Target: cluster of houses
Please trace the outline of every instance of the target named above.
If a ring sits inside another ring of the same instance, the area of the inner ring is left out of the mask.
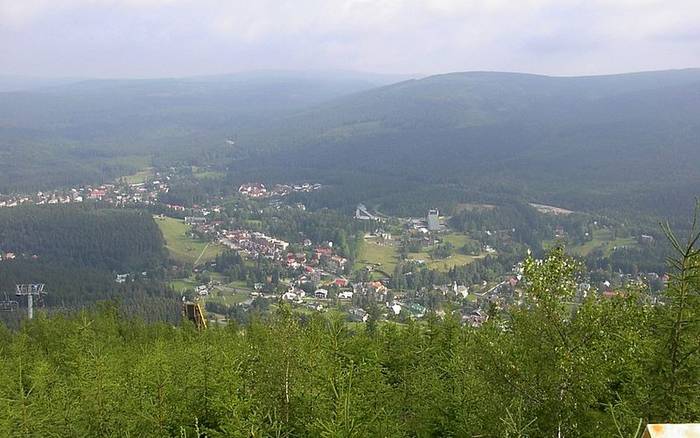
[[[358,294],[367,295],[369,288],[374,288],[373,291],[381,288],[381,294],[373,295],[378,302],[386,299],[388,289],[380,282],[356,283],[351,285],[348,279],[341,276],[334,279],[320,287],[318,278],[314,283],[310,276],[302,275],[294,282],[282,296],[284,300],[302,303],[307,294],[303,286],[308,283],[314,285],[319,285],[312,293],[308,294],[308,297],[323,300],[331,298],[329,287],[338,292],[334,295],[341,300],[351,300]]]
[[[328,262],[339,256],[333,254],[331,245],[312,246],[311,242],[304,242],[309,249],[303,252],[283,252],[281,261],[288,269],[300,272],[290,283],[287,289],[280,298],[294,305],[324,312],[340,303],[350,320],[360,322],[368,320],[370,306],[378,306],[380,318],[419,319],[427,314],[428,296],[440,296],[439,301],[452,303],[463,324],[478,327],[488,321],[489,309],[524,305],[524,295],[522,265],[518,264],[498,283],[486,283],[469,286],[457,283],[437,285],[413,292],[391,289],[388,280],[378,280],[351,282],[343,276],[341,272],[329,269]],[[607,298],[624,294],[620,285],[613,285],[609,280],[598,284],[578,283],[578,298],[584,298],[591,293]],[[667,282],[668,277],[650,273],[623,279],[626,283],[654,279]],[[279,299],[280,295],[269,295],[270,299]],[[437,315],[444,314],[443,310],[438,310]]]
[[[88,194],[88,198],[109,203],[119,207],[134,205],[149,205],[157,203],[159,195],[169,191],[169,187],[166,181],[155,180],[147,183],[138,183],[118,186],[110,184],[91,190]]]
[[[219,243],[231,249],[238,251],[242,256],[253,259],[262,256],[279,263],[282,267],[305,272],[300,276],[313,282],[315,276],[326,274],[341,274],[347,269],[348,259],[335,253],[331,243],[314,246],[310,240],[305,239],[302,244],[307,250],[303,252],[288,252],[289,242],[258,232],[241,229],[229,230],[221,229],[216,232],[219,237]]]
[[[306,183],[293,185],[281,184],[277,184],[272,186],[268,189],[263,183],[247,183],[240,186],[238,192],[247,197],[257,199],[275,197],[283,197],[293,193],[309,193],[321,189],[321,184],[315,183]]]
[[[10,251],[6,251],[0,250],[0,262],[10,262],[16,260],[35,260],[39,259],[39,255],[35,254],[27,253],[18,253]]]
[[[322,279],[337,281],[339,287],[347,287],[347,280],[337,277],[342,275],[347,269],[349,261],[335,252],[331,241],[316,245],[309,239],[303,239],[297,252],[290,252],[290,243],[278,238],[273,237],[260,232],[243,229],[227,229],[223,220],[210,220],[205,217],[186,217],[185,222],[192,226],[193,232],[202,235],[206,235],[223,246],[236,251],[244,257],[250,259],[264,257],[291,271],[296,271],[300,274],[293,280],[299,285],[309,283],[316,285],[320,283]]]
[[[612,281],[608,280],[592,284],[584,283],[580,284],[578,288],[584,288],[586,292],[598,290],[602,297],[609,298],[619,296],[626,296],[626,287],[643,288],[649,287],[652,294],[652,299],[655,303],[659,296],[657,292],[665,288],[671,277],[667,273],[660,274],[653,272],[647,273],[638,273],[637,275],[627,274],[618,274],[613,276]]]
[[[105,184],[97,186],[81,186],[63,190],[57,190],[46,192],[38,192],[34,194],[24,194],[0,196],[0,207],[16,207],[22,205],[46,205],[82,203],[88,200],[105,202],[118,207],[133,205],[149,205],[157,202],[158,196],[169,191],[167,181],[154,180],[148,183],[126,184]]]
[[[18,257],[17,256],[15,253],[11,252],[4,252],[0,250],[0,262],[5,261],[9,261],[14,260]]]
[[[324,307],[324,302],[336,298],[342,302],[345,301],[349,307],[346,308],[349,320],[358,322],[366,322],[369,316],[367,309],[367,303],[377,303],[381,318],[400,318],[419,319],[424,317],[427,313],[427,308],[403,292],[390,289],[383,281],[371,281],[351,283],[346,281],[341,284],[336,281],[327,286],[319,287],[310,293],[293,285],[282,295],[282,299],[297,305],[307,307],[321,311],[330,306],[327,302]],[[478,327],[489,319],[482,307],[476,304],[459,310],[463,323]],[[436,290],[443,290],[446,295],[451,292],[455,294],[454,298],[465,298],[468,294],[468,287],[455,285],[434,286]],[[494,297],[500,291],[491,289],[490,294]],[[331,298],[330,288],[336,291]],[[487,297],[487,293],[483,293],[482,297]]]
[[[148,278],[148,271],[144,271],[140,273],[117,273],[115,276],[115,282],[118,284],[123,284],[127,282],[133,282],[140,278]]]
[[[303,299],[306,297],[306,291],[302,289],[290,286],[289,290],[282,295],[282,299],[286,301],[290,301],[300,303],[304,303]],[[318,288],[313,292],[312,296],[317,299],[324,300],[329,299],[329,293],[328,289],[322,288]],[[352,292],[344,291],[339,294],[338,297],[340,299],[352,299]]]
[[[69,191],[63,192],[59,191],[51,192],[40,192],[30,195],[25,194],[17,195],[8,195],[0,196],[0,208],[16,207],[22,205],[35,205],[80,203],[84,201],[83,190],[79,189],[72,189]]]
[[[338,274],[345,271],[348,261],[347,259],[339,255],[333,253],[332,248],[325,246],[316,246],[313,250],[309,258],[305,252],[295,253],[287,253],[286,258],[284,263],[287,268],[296,269],[303,269],[307,272],[314,272],[314,269],[321,267],[325,268],[329,272]]]
[[[339,255],[335,254],[331,243],[325,245],[321,245],[314,248],[313,254],[309,265],[313,267],[318,266],[322,266],[329,271],[333,273],[341,273],[345,271],[348,261],[347,259]]]
[[[221,237],[218,242],[227,247],[238,251],[244,256],[251,258],[256,258],[259,256],[263,256],[272,260],[281,261],[289,245],[286,241],[265,235],[264,233],[238,229],[236,230],[225,230],[221,231]]]
[[[301,272],[293,280],[293,293],[297,289],[302,289],[307,286],[313,288],[323,283],[329,287],[342,288],[347,288],[349,281],[342,276],[347,262],[345,258],[335,255],[317,251],[322,248],[317,247],[308,261],[305,254],[300,254],[289,253],[287,256],[287,268]],[[327,298],[327,289],[320,289],[319,294],[314,294],[318,298]]]

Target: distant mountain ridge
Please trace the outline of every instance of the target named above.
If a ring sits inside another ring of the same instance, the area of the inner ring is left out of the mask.
[[[691,86],[700,83],[700,69],[666,71],[602,76],[574,77],[556,77],[517,73],[483,72],[450,73],[401,82],[340,97],[322,104],[308,112],[289,117],[292,122],[313,116],[320,127],[330,123],[346,125],[378,120],[387,127],[418,123],[422,125],[433,124],[440,127],[463,127],[515,121],[534,122],[544,115],[561,119],[569,115],[578,115],[596,102],[613,103],[612,99],[630,97],[644,98],[645,94],[663,96],[665,92],[674,93],[680,87]]]
[[[386,197],[398,190],[408,194],[410,183],[423,187],[448,184],[458,191],[470,188],[481,193],[496,187],[535,201],[549,202],[576,209],[625,205],[663,209],[672,199],[692,199],[700,180],[700,68],[586,77],[561,77],[499,72],[468,72],[443,74],[391,83],[392,77],[347,73],[260,72],[189,78],[127,80],[90,80],[20,92],[0,93],[0,192],[20,187],[44,187],[112,177],[131,171],[156,157],[159,164],[191,162],[229,167],[231,179],[320,180],[350,186],[361,201],[380,191]],[[237,138],[234,150],[224,143],[230,137]]]
[[[156,155],[165,156],[173,160],[203,159],[207,151],[220,149],[226,140],[243,128],[261,128],[270,119],[311,107],[332,98],[372,88],[386,83],[389,78],[370,75],[344,73],[338,77],[317,73],[267,72],[263,74],[236,74],[204,77],[153,79],[96,79],[52,84],[28,90],[0,93],[0,192],[25,188],[43,188],[112,178],[117,175],[134,171]]]
[[[355,169],[359,171],[416,178],[424,183],[443,182],[466,184],[495,180],[517,187],[533,198],[551,200],[575,207],[585,207],[589,198],[593,204],[615,204],[620,197],[636,198],[645,192],[656,198],[662,194],[658,191],[691,186],[700,180],[700,69],[681,70],[584,77],[553,77],[514,73],[484,72],[453,73],[406,81],[341,97],[287,117],[246,138],[253,150],[269,148],[286,163],[309,169]]]

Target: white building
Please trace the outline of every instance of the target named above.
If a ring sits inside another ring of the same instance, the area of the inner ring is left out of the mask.
[[[436,209],[431,209],[433,210],[429,210],[427,217],[428,230],[433,231],[438,231],[440,227],[439,222],[439,211]]]

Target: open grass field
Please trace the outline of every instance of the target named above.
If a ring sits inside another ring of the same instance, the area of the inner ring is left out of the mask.
[[[204,302],[213,302],[229,306],[239,304],[250,298],[250,294],[248,290],[237,289],[234,291],[230,289],[222,287],[214,287],[210,292],[208,296],[204,298]]]
[[[222,179],[227,175],[223,172],[213,171],[202,171],[194,174],[192,175],[197,179]]]
[[[442,242],[451,243],[454,247],[454,254],[444,259],[432,259],[428,251],[424,251],[415,253],[410,253],[410,258],[416,260],[424,260],[430,269],[441,271],[447,271],[455,266],[465,265],[473,262],[474,260],[485,257],[485,254],[475,256],[462,254],[459,251],[461,247],[471,240],[467,235],[456,233],[449,233],[441,236]]]
[[[228,306],[234,306],[250,299],[253,289],[248,287],[244,281],[235,281],[225,285],[214,286],[210,291],[208,295],[200,299],[205,303],[208,302],[216,303]]]
[[[379,244],[375,239],[365,239],[361,246],[360,253],[356,261],[356,267],[361,268],[367,265],[378,265],[378,268],[389,274],[393,272],[398,262],[398,247],[394,245]]]
[[[491,204],[469,203],[458,203],[455,207],[455,212],[467,211],[490,210],[494,209],[497,207]]]
[[[216,282],[223,283],[227,280],[225,275],[218,272],[211,271],[207,271],[207,274],[212,281]]]
[[[227,175],[223,172],[217,171],[207,169],[202,167],[192,166],[192,175],[197,179],[222,179]]]
[[[248,287],[244,281],[237,281],[228,284],[216,286],[210,289],[209,295],[199,298],[202,303],[213,302],[229,306],[235,305],[245,301],[250,298],[250,294],[254,290]],[[194,292],[196,286],[203,284],[195,279],[195,275],[190,277],[178,279],[170,281],[169,285],[173,288],[175,292],[181,294]],[[209,273],[212,280],[221,282],[223,279],[223,275],[216,273]]]
[[[253,230],[258,229],[262,227],[262,222],[261,220],[251,219],[246,219],[245,222],[246,226]]]
[[[253,291],[252,289],[248,287],[246,281],[241,280],[237,280],[229,283],[225,285],[226,287],[247,290],[251,292]]]
[[[125,155],[127,156],[115,157],[109,160],[111,163],[117,166],[123,166],[125,172],[130,171],[134,173],[128,175],[124,175],[115,178],[115,181],[130,184],[145,182],[145,179],[153,175],[155,171],[151,166],[151,159],[149,156],[137,155]]]
[[[425,260],[427,267],[434,270],[443,271],[447,271],[453,267],[469,264],[476,260],[485,257],[485,255],[473,256],[456,253],[444,259],[438,260],[434,260],[426,253],[419,253],[415,254],[411,253],[411,258]]]
[[[170,281],[170,285],[175,291],[179,293],[183,293],[193,291],[198,284],[194,279],[188,279],[179,279]]]
[[[219,245],[199,240],[191,239],[187,234],[190,227],[181,220],[167,217],[163,218],[156,217],[155,220],[159,227],[166,241],[166,246],[172,257],[181,262],[195,265],[207,262],[213,259],[220,253],[221,249]]]
[[[389,274],[391,274],[398,263],[398,245],[395,241],[393,245],[380,244],[375,239],[366,239],[364,241],[356,264],[356,268],[360,268],[368,265],[379,265],[379,269]],[[426,249],[425,251],[409,254],[410,259],[417,260],[423,260],[429,268],[442,271],[446,271],[455,266],[468,264],[472,262],[476,259],[483,258],[486,254],[482,254],[477,256],[465,255],[458,252],[461,247],[471,239],[467,235],[455,233],[451,233],[440,236],[443,241],[451,243],[455,248],[455,253],[451,256],[445,259],[439,260],[433,260]]]
[[[464,234],[453,233],[449,233],[442,236],[441,237],[444,242],[451,243],[457,250],[472,240],[468,236]]]
[[[147,167],[133,174],[122,177],[125,182],[129,184],[137,184],[144,183],[155,175],[155,170],[151,167]]]
[[[605,255],[609,255],[615,247],[633,247],[637,245],[637,243],[635,239],[631,237],[613,239],[612,232],[607,229],[598,229],[593,231],[593,239],[581,245],[567,245],[566,250],[570,253],[577,256],[585,257],[593,251],[598,249],[602,250]]]

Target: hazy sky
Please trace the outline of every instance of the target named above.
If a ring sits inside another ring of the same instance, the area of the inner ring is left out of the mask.
[[[557,74],[590,74],[700,66],[700,0],[422,0],[27,0],[0,0],[0,74],[97,77],[172,76],[220,73],[261,69],[307,70],[351,70],[392,73],[431,73],[472,70],[499,70]]]

